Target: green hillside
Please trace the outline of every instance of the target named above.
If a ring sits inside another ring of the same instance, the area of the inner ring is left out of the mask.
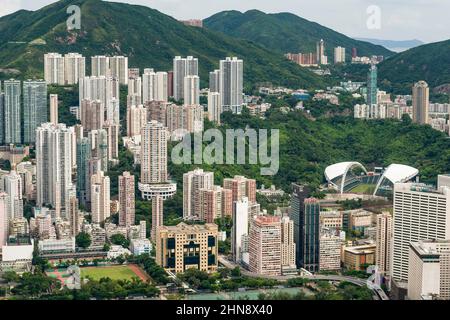
[[[380,81],[387,87],[391,87],[396,91],[401,91],[405,93],[410,93],[414,82],[425,79],[431,88],[435,88],[444,85],[450,86],[450,40],[445,41],[428,44],[417,47],[398,54],[380,64],[379,69]]]
[[[259,44],[267,48],[281,53],[292,52],[315,52],[316,48],[316,42],[321,39],[325,40],[326,52],[331,62],[334,53],[333,48],[337,46],[345,47],[347,55],[350,56],[352,47],[357,47],[359,55],[380,55],[389,56],[394,53],[381,46],[361,41],[357,41],[317,23],[312,22],[290,13],[283,13],[269,14],[256,10],[251,10],[244,13],[237,11],[226,11],[218,13],[204,20],[204,25],[211,30],[219,31],[228,35],[245,39]]]
[[[22,11],[0,18],[0,69],[18,69],[22,77],[43,76],[43,53],[55,51],[61,53],[78,52],[88,57],[95,54],[128,55],[130,67],[152,67],[158,70],[171,70],[173,57],[177,55],[192,55],[199,58],[200,75],[206,85],[208,72],[218,67],[219,60],[227,56],[237,56],[244,59],[244,79],[247,87],[263,81],[270,81],[275,84],[297,87],[314,87],[323,85],[322,79],[305,69],[285,60],[282,56],[247,41],[233,38],[211,30],[186,26],[174,19],[156,10],[141,6],[95,0],[62,0],[34,12]],[[66,26],[66,8],[73,3],[81,6],[81,30],[68,32]],[[3,71],[2,78],[11,76]],[[89,58],[87,64],[91,63]]]

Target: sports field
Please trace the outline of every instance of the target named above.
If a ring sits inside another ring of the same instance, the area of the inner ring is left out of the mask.
[[[370,184],[359,184],[354,188],[349,191],[350,193],[367,194],[373,194],[373,193],[375,190],[376,185]]]
[[[143,278],[142,272],[136,272],[136,266],[131,265],[127,266],[123,265],[118,266],[114,266],[94,267],[85,267],[81,268],[81,274],[82,278],[88,277],[94,280],[99,280],[102,278],[109,278],[113,280],[129,280],[135,277],[141,278],[143,280],[147,280]]]

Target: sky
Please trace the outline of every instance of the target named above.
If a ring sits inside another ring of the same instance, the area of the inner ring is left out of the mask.
[[[143,5],[153,8],[179,19],[202,19],[224,10],[236,10],[243,11],[255,9],[270,13],[283,12],[290,12],[312,21],[316,22],[352,37],[358,37],[391,40],[405,40],[418,39],[424,42],[433,42],[450,39],[450,20],[448,16],[450,9],[450,0],[444,0],[127,0],[114,0],[114,2],[124,2]],[[20,9],[36,10],[45,5],[55,2],[55,0],[1,0],[0,16],[14,12]]]

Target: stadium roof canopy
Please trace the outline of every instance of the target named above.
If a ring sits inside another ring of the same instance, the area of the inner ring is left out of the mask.
[[[419,174],[419,170],[410,166],[399,164],[392,164],[387,167],[382,176],[378,181],[377,185],[375,189],[374,194],[375,196],[382,184],[386,183],[387,179],[391,184],[407,182]]]
[[[367,171],[363,165],[358,162],[342,162],[338,163],[328,166],[325,170],[325,176],[328,182],[334,185],[339,189],[342,194],[344,186],[347,174],[353,167],[360,167],[367,175]],[[341,179],[336,179],[341,177]]]

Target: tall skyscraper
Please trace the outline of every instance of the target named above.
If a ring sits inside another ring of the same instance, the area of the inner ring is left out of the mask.
[[[128,83],[128,57],[120,56],[114,56],[109,58],[109,60],[110,76],[118,80],[121,85],[127,85]]]
[[[187,105],[199,105],[200,103],[200,78],[197,76],[186,76],[184,79],[184,104]]]
[[[140,158],[141,162],[141,174],[139,188],[144,199],[151,200],[154,195],[161,195],[164,200],[172,196],[176,191],[176,184],[168,182],[167,165],[167,145],[168,135],[167,128],[161,123],[151,120],[141,129],[141,137],[142,141]]]
[[[58,53],[48,53],[44,55],[44,78],[47,84],[53,84],[64,85],[65,83],[64,59],[62,55]]]
[[[345,63],[345,48],[339,46],[334,48],[334,63],[336,64],[341,63]]]
[[[198,214],[201,220],[207,223],[215,223],[215,220],[219,218],[230,217],[232,214],[232,204],[231,190],[225,189],[219,186],[215,186],[211,189],[199,189],[200,206]]]
[[[119,158],[119,150],[118,146],[119,144],[120,130],[120,126],[110,121],[106,121],[102,128],[107,132],[108,161]]]
[[[168,97],[173,97],[174,93],[173,84],[174,80],[173,82],[174,75],[173,71],[168,71],[167,74],[167,89]]]
[[[296,270],[295,255],[296,249],[296,245],[294,241],[294,221],[287,216],[281,217],[281,260],[282,270]]]
[[[251,220],[251,224],[249,238],[249,270],[260,275],[266,275],[277,276],[281,275],[281,244],[281,226],[280,217],[274,216],[258,216]]]
[[[137,77],[137,78],[128,79],[128,95],[131,96],[135,96],[137,100],[136,101],[137,104],[142,104],[142,79],[141,77]]]
[[[4,104],[4,144],[21,144],[21,105],[20,101],[21,93],[21,82],[17,80],[8,80],[4,82],[4,91],[5,95]]]
[[[75,53],[69,53],[64,56],[64,84],[70,85],[78,84],[80,78],[85,78],[85,58],[81,54]]]
[[[388,212],[384,212],[376,216],[376,255],[375,253],[376,260],[376,264],[381,272],[385,274],[389,274],[391,267],[392,245],[393,219],[392,215]]]
[[[108,145],[108,132],[104,129],[97,130],[93,130],[89,132],[88,136],[89,142],[91,146],[91,158],[96,158],[100,160],[101,167],[100,167],[102,171],[107,172],[108,170],[109,159],[108,154],[109,154]]]
[[[57,123],[58,125],[58,95],[56,94],[50,94],[50,122],[56,125]]]
[[[178,101],[184,98],[184,78],[187,76],[198,76],[198,59],[191,56],[185,58],[179,57],[181,56],[176,56],[173,61],[173,83],[174,99]]]
[[[152,202],[152,218],[151,239],[155,241],[156,241],[157,229],[162,226],[163,226],[163,200],[162,196],[158,195],[154,196],[151,200]]]
[[[121,176],[120,174],[118,184],[119,186],[119,225],[129,227],[135,224],[135,177],[126,171]]]
[[[31,144],[35,142],[36,128],[47,121],[47,83],[43,80],[29,80],[23,82],[23,121],[24,131],[23,144]]]
[[[393,240],[392,259],[392,276],[395,281],[402,282],[408,282],[409,252],[409,246],[411,242],[415,242],[426,239],[445,240],[450,238],[450,186],[442,186],[437,189],[421,184],[407,183],[396,183],[394,186]]]
[[[220,92],[220,69],[217,69],[209,73],[209,92]]]
[[[303,228],[304,204],[304,200],[309,197],[310,191],[308,187],[306,186],[296,184],[292,184],[292,188],[293,190],[291,198],[291,203],[290,216],[294,223],[294,241],[296,244],[296,262],[297,266],[300,266],[301,260],[301,231],[299,231]]]
[[[424,81],[420,81],[415,83],[413,89],[412,101],[413,107],[413,121],[420,124],[425,124],[429,123],[429,89],[428,84]]]
[[[378,89],[377,84],[377,69],[376,65],[372,64],[369,70],[367,77],[367,104],[370,106],[375,105],[378,103],[377,98]]]
[[[214,185],[214,172],[206,172],[201,169],[196,169],[194,170],[183,174],[183,218],[188,219],[199,215],[200,211],[200,207],[202,204],[200,200],[200,189],[212,189]]]
[[[319,244],[320,232],[320,204],[318,200],[314,198],[309,198],[304,200],[304,211],[300,218],[300,266],[305,269],[311,272],[319,272],[319,264],[320,248]]]
[[[119,83],[118,79],[110,77],[101,76],[97,77],[91,76],[93,77],[88,77],[80,78],[79,83],[79,97],[80,109],[81,107],[81,103],[84,99],[91,100],[100,100],[103,104],[105,110],[109,110],[111,103],[118,103],[117,100],[119,100]]]
[[[99,171],[91,177],[91,205],[92,223],[96,224],[100,224],[104,222],[110,215],[110,178],[104,175],[103,171]]]
[[[246,259],[244,254],[249,252],[248,251],[249,221],[249,203],[248,198],[244,197],[242,199],[237,201],[233,202],[233,210],[232,221],[233,221],[231,233],[231,245],[233,260],[238,263]]]
[[[316,58],[317,64],[322,65],[328,64],[327,57],[325,54],[325,44],[323,39],[321,39],[316,45]]]
[[[220,125],[220,116],[222,112],[221,105],[221,100],[220,93],[216,92],[209,92],[208,95],[208,119],[213,122],[215,122]]]
[[[88,138],[82,138],[77,141],[77,147],[76,149],[77,153],[76,157],[77,169],[77,179],[76,183],[77,191],[77,197],[82,204],[86,206],[87,200],[88,199],[87,194],[88,187],[87,184],[89,179],[90,181],[90,176],[88,176],[88,171],[89,160],[91,156],[91,146]]]
[[[58,217],[61,215],[61,209],[66,205],[66,191],[72,189],[72,146],[74,139],[74,133],[73,128],[68,128],[63,124],[55,125],[51,123],[45,123],[36,129],[36,162],[37,206],[51,205],[55,210]]]
[[[220,91],[222,103],[222,111],[231,111],[234,113],[240,113],[242,109],[243,99],[243,60],[239,59],[236,57],[231,58],[227,57],[226,59],[220,61]]]

